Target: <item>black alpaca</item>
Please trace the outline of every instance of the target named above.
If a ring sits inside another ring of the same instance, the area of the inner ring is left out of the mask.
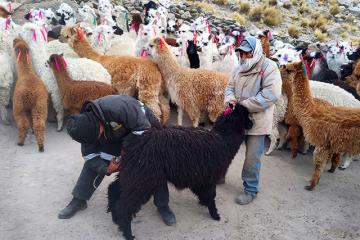
[[[197,45],[191,40],[188,41],[188,46],[186,50],[188,57],[190,65],[190,68],[200,68],[200,61],[199,56],[197,50]]]
[[[337,74],[333,71],[329,69],[328,65],[322,53],[317,52],[314,58],[317,62],[316,63],[312,74],[311,77],[312,80],[332,84],[341,88],[353,95],[356,99],[360,100],[360,96],[357,94],[356,89],[350,86],[343,81],[338,79],[338,78]]]
[[[245,129],[251,129],[252,125],[247,109],[237,104],[231,113],[219,117],[211,131],[201,128],[194,128],[172,127],[160,129],[152,129],[139,136],[131,135],[124,140],[123,146],[125,153],[122,160],[123,168],[119,173],[115,181],[108,187],[108,212],[112,212],[113,222],[119,225],[119,229],[127,240],[133,239],[131,227],[132,216],[138,212],[143,204],[147,202],[153,194],[155,189],[166,181],[170,182],[178,189],[190,188],[194,194],[198,196],[200,204],[208,207],[209,213],[214,220],[220,220],[215,201],[217,181],[225,175],[229,166],[245,137]]]

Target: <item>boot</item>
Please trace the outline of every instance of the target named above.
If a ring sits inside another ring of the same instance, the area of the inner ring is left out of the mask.
[[[174,214],[170,208],[168,207],[170,206],[165,206],[167,207],[162,207],[158,208],[158,212],[160,213],[162,219],[166,225],[171,226],[175,224],[176,223],[176,219]]]
[[[246,192],[245,192],[241,194],[236,198],[235,202],[240,205],[246,205],[252,202],[256,197],[256,195],[252,195]]]
[[[77,211],[83,210],[87,208],[87,204],[85,200],[81,200],[74,197],[68,205],[62,210],[60,212],[58,215],[58,218],[61,219],[68,219],[74,216]]]

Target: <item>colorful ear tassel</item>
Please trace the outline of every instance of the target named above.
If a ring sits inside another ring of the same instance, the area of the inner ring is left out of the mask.
[[[21,55],[21,50],[18,51],[20,52],[18,52],[16,61],[19,62]]]
[[[224,116],[227,116],[231,114],[233,110],[232,109],[230,106],[227,106],[224,112]]]
[[[60,67],[56,57],[54,57],[54,59],[55,65],[57,70],[60,71]]]

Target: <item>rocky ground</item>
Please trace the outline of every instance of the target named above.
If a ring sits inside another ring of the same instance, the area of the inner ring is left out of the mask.
[[[311,154],[291,159],[288,151],[277,151],[271,156],[266,156],[262,158],[261,192],[253,203],[247,206],[239,206],[233,202],[242,189],[240,177],[244,156],[244,148],[242,147],[233,162],[227,175],[226,184],[218,187],[217,202],[222,219],[219,223],[210,219],[207,209],[199,205],[190,191],[177,191],[170,184],[170,204],[177,217],[177,225],[169,228],[162,223],[151,200],[144,206],[133,222],[133,230],[137,239],[156,240],[226,240],[252,239],[257,240],[317,240],[360,239],[360,162],[354,162],[346,171],[336,171],[333,175],[325,171],[320,182],[313,192],[305,191],[304,187],[311,175],[313,167]],[[79,144],[71,140],[65,131],[58,133],[53,123],[47,123],[45,153],[38,153],[34,136],[30,134],[24,147],[17,147],[16,142],[16,129],[14,125],[8,126],[0,125],[0,151],[1,155],[0,176],[1,187],[0,192],[0,240],[39,240],[43,239],[62,240],[75,240],[122,239],[116,225],[112,223],[110,214],[106,213],[106,197],[107,187],[113,178],[107,177],[91,199],[87,209],[68,220],[57,220],[57,214],[71,199],[70,193],[77,179],[83,164],[80,153]]]

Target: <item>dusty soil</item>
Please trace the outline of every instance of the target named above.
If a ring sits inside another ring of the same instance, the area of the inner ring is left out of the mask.
[[[233,162],[227,175],[226,184],[218,187],[217,204],[222,218],[219,223],[210,219],[207,209],[200,206],[194,196],[188,191],[177,191],[170,185],[170,204],[177,217],[177,225],[172,227],[165,226],[160,219],[151,200],[139,213],[133,223],[133,231],[138,239],[160,240],[171,239],[218,240],[231,239],[272,239],[276,240],[313,239],[321,240],[340,239],[360,239],[360,162],[355,162],[345,171],[337,171],[333,174],[324,172],[320,183],[312,193],[303,189],[311,175],[313,168],[311,154],[292,159],[288,151],[277,151],[271,156],[264,156],[262,160],[261,183],[261,192],[253,203],[247,206],[240,206],[234,203],[234,199],[242,191],[241,172],[244,156],[244,147],[242,147]],[[71,199],[71,191],[78,177],[83,164],[78,144],[70,139],[65,131],[58,133],[54,124],[47,123],[45,153],[38,153],[34,136],[30,134],[24,147],[17,147],[16,142],[16,129],[14,125],[10,126],[0,125],[0,183],[0,239],[6,240],[77,239],[81,240],[110,239],[123,239],[116,226],[112,223],[110,214],[106,213],[106,198],[107,186],[113,178],[107,177],[89,202],[88,209],[77,214],[74,218],[67,220],[57,220],[57,214]]]

